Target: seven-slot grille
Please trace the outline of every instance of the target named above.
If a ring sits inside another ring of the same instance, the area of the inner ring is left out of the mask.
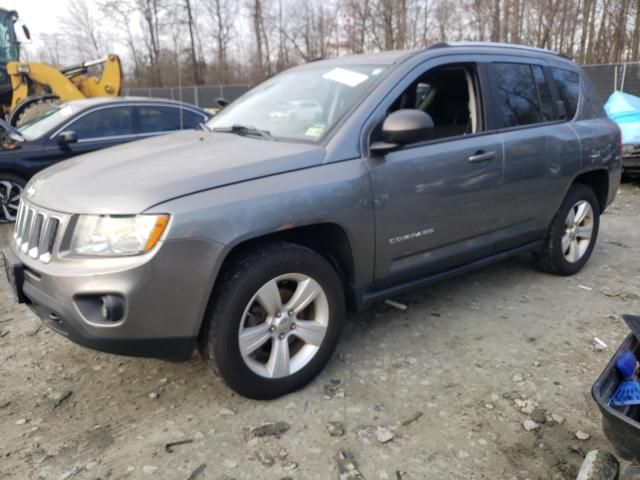
[[[60,225],[60,218],[30,205],[21,200],[15,224],[14,237],[17,247],[24,253],[35,259],[39,259],[44,262],[48,262],[51,258],[51,256]]]

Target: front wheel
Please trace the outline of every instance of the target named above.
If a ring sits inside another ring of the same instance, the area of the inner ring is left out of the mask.
[[[26,181],[20,177],[10,174],[6,174],[0,173],[0,223],[12,223],[15,221],[17,214],[20,200]]]
[[[271,399],[299,389],[312,380],[328,362],[338,342],[345,313],[345,303],[341,280],[332,265],[323,257],[310,249],[297,245],[283,243],[265,246],[248,254],[231,265],[217,283],[213,296],[213,302],[200,339],[202,355],[233,390],[246,397],[257,399]]]
[[[599,229],[600,206],[593,189],[581,184],[574,184],[569,190],[565,198],[551,224],[543,249],[536,254],[536,263],[541,270],[558,275],[572,275],[578,272],[586,263],[590,257],[596,242]]]

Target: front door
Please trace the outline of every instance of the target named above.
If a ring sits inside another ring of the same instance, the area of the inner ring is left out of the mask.
[[[133,140],[139,137],[134,121],[133,106],[116,106],[102,107],[84,114],[62,128],[47,141],[44,152],[48,159],[55,161],[61,161],[75,156],[110,147]],[[56,136],[63,131],[74,131],[78,137],[76,142],[65,144],[60,144]]]
[[[389,113],[398,108],[416,108],[427,112],[434,121],[436,138],[403,148],[369,160],[374,198],[376,226],[376,288],[383,288],[388,284],[400,282],[450,269],[491,254],[493,246],[493,232],[501,227],[502,212],[496,198],[503,181],[503,148],[499,135],[485,132],[485,118],[480,89],[479,65],[474,63],[446,64],[427,70],[416,79],[389,109]]]

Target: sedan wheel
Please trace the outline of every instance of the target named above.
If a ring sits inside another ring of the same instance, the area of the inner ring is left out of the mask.
[[[23,189],[23,185],[14,180],[4,179],[0,179],[0,223],[11,223],[15,221],[18,211],[19,204]]]

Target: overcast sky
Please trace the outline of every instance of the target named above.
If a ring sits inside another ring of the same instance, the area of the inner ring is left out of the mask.
[[[6,9],[18,11],[20,17],[27,25],[35,36],[40,33],[50,33],[56,30],[58,17],[66,11],[69,0],[1,0],[1,6]],[[90,5],[95,2],[87,1]]]

